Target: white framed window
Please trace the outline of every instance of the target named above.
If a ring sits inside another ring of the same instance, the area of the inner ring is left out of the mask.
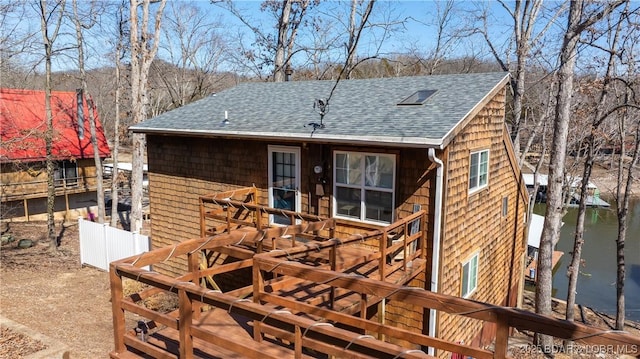
[[[480,151],[472,152],[470,156],[469,183],[469,191],[470,193],[480,189],[484,187],[488,184],[488,174],[489,154],[489,150],[482,150]]]
[[[393,218],[394,204],[395,174],[395,155],[357,152],[334,151],[334,178],[333,215],[337,217],[380,223],[391,223]]]
[[[472,257],[462,264],[462,274],[461,297],[465,298],[469,297],[472,292],[477,288],[478,270],[479,252],[473,255]]]

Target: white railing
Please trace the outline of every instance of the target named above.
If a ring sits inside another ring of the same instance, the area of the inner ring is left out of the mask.
[[[80,256],[82,265],[87,264],[100,269],[108,270],[110,262],[129,257],[149,251],[149,237],[134,232],[130,232],[109,226],[107,223],[102,224],[89,221],[79,218]]]

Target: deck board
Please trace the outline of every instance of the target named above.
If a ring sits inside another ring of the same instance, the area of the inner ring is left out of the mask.
[[[330,292],[331,286],[327,284],[318,284],[313,282],[306,281],[295,284],[293,287],[288,287],[275,291],[274,294],[282,297],[286,297],[324,308],[330,308]],[[360,311],[359,304],[361,298],[360,294],[344,290],[337,289],[335,293],[335,297],[334,310],[347,313],[354,314]],[[388,275],[386,281],[390,283],[403,284],[421,272],[426,264],[425,260],[417,259],[412,262],[412,266],[405,271],[401,270],[397,270]],[[352,267],[342,273],[346,274],[355,275],[372,278],[377,278],[379,274],[377,265],[377,261],[371,261]],[[367,301],[369,307],[378,303],[380,299],[372,299]]]
[[[230,314],[224,310],[216,308],[203,313],[200,319],[193,325],[194,329],[207,330],[218,335],[228,341],[251,348],[262,358],[290,358],[294,349],[283,343],[267,339],[257,342],[253,340],[251,320],[238,315]],[[222,345],[200,339],[195,337],[193,341],[194,353],[194,358],[209,359],[230,359],[253,358],[249,353],[243,354],[227,349]],[[150,336],[147,343],[177,355],[179,342],[179,331],[168,328],[162,328]],[[303,355],[303,358],[318,358],[318,356]]]

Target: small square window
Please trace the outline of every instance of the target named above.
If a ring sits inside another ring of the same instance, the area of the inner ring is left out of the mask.
[[[504,196],[502,202],[502,215],[503,217],[507,217],[508,213],[508,196]]]
[[[461,296],[466,299],[477,287],[478,267],[478,261],[479,253],[477,253],[467,261],[463,263],[462,268],[462,279]]]

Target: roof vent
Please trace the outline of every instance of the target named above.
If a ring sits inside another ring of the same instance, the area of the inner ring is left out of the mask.
[[[413,94],[397,104],[398,105],[421,105],[425,103],[427,99],[437,92],[437,90],[420,90],[413,93]]]

